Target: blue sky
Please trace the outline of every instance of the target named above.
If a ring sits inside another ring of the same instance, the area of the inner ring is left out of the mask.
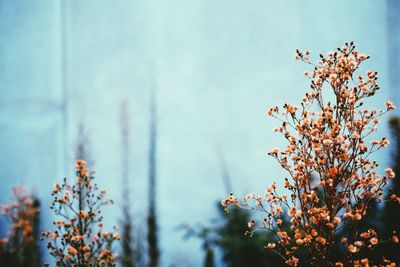
[[[399,4],[394,1],[379,1],[367,3],[361,0],[343,1],[183,1],[135,0],[51,1],[0,0],[0,162],[1,200],[5,200],[10,187],[20,182],[28,183],[46,202],[53,182],[72,174],[78,124],[83,123],[88,133],[99,185],[108,189],[117,204],[121,202],[120,159],[121,149],[119,111],[122,100],[129,103],[132,151],[131,164],[132,210],[139,222],[144,220],[147,204],[147,170],[149,89],[156,88],[159,113],[158,194],[158,208],[163,267],[179,254],[197,266],[202,257],[200,243],[183,241],[175,226],[184,223],[206,222],[216,215],[215,203],[225,196],[217,152],[219,148],[223,153],[232,178],[233,190],[239,195],[250,192],[261,193],[268,184],[284,177],[276,163],[266,155],[270,148],[283,146],[283,141],[271,133],[277,122],[265,116],[266,108],[286,102],[297,103],[308,88],[307,80],[302,75],[307,66],[293,60],[295,48],[310,49],[316,54],[333,50],[347,41],[355,41],[359,50],[373,56],[365,68],[379,70],[382,89],[371,104],[379,108],[390,97],[398,104],[396,82],[399,76]],[[115,223],[119,215],[109,208],[105,215],[110,223]]]

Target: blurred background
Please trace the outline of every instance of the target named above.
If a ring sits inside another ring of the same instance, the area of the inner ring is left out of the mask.
[[[265,187],[273,181],[283,179],[284,174],[267,154],[272,147],[283,147],[284,141],[271,132],[278,122],[265,116],[266,108],[286,102],[297,103],[310,86],[302,73],[309,67],[293,60],[295,48],[310,49],[317,60],[319,52],[328,52],[348,41],[354,41],[360,51],[373,57],[363,67],[379,71],[381,88],[372,105],[380,109],[389,98],[399,107],[400,61],[400,2],[395,0],[367,2],[362,0],[340,1],[277,1],[139,0],[40,0],[36,1],[14,0],[0,0],[0,201],[8,201],[11,187],[21,183],[27,184],[42,201],[42,229],[48,228],[50,193],[53,184],[65,177],[73,177],[75,157],[84,156],[95,171],[98,184],[107,190],[116,203],[104,211],[108,225],[118,225],[127,191],[134,224],[145,231],[149,204],[154,200],[157,219],[161,266],[201,266],[204,258],[204,241],[196,238],[185,240],[179,225],[206,224],[219,216],[216,203],[231,191],[240,196],[248,192],[263,193]],[[384,166],[389,162],[386,152],[378,156]],[[216,255],[217,265],[222,264],[222,256]],[[379,135],[388,134],[388,128],[382,128]]]

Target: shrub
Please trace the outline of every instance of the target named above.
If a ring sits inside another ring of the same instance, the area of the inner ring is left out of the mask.
[[[120,239],[119,234],[110,232],[103,230],[101,209],[104,205],[113,204],[111,200],[105,199],[106,191],[100,190],[94,182],[94,178],[93,173],[89,173],[86,168],[86,163],[81,160],[76,160],[76,173],[77,177],[75,182],[70,185],[65,178],[62,184],[55,184],[52,194],[53,200],[51,207],[59,219],[53,222],[56,228],[53,232],[49,230],[43,233],[44,237],[48,240],[47,248],[55,259],[57,266],[77,266],[81,267],[92,266],[114,266],[117,255],[112,250],[112,245],[114,241]]]
[[[310,62],[310,51],[296,51],[295,58],[313,66],[313,71],[304,73],[311,81],[311,91],[306,93],[299,107],[285,102],[282,109],[275,106],[266,111],[269,115],[278,119],[283,123],[274,131],[281,133],[289,144],[283,151],[275,148],[268,154],[275,158],[288,175],[283,184],[287,194],[279,194],[276,182],[269,186],[264,196],[250,194],[244,197],[243,201],[238,201],[232,194],[222,201],[223,206],[233,205],[264,212],[266,217],[261,221],[251,220],[248,225],[252,232],[263,228],[272,231],[278,239],[277,243],[270,242],[266,247],[275,251],[291,266],[305,265],[322,266],[367,266],[371,263],[370,259],[359,256],[361,252],[372,250],[388,240],[382,240],[374,229],[360,233],[358,226],[367,215],[369,202],[376,200],[380,202],[393,200],[399,202],[399,197],[393,195],[387,200],[383,200],[384,188],[389,179],[395,178],[395,174],[391,168],[385,169],[385,175],[379,175],[377,169],[380,164],[370,159],[373,153],[389,145],[388,139],[370,140],[371,134],[377,130],[380,116],[396,107],[388,101],[384,110],[363,109],[363,100],[373,96],[379,89],[377,71],[367,71],[364,76],[355,74],[360,66],[370,56],[357,52],[352,42],[326,55],[320,55],[320,60],[316,63]],[[339,246],[347,250],[345,257],[339,262],[333,262],[330,258],[331,251]],[[341,236],[340,229],[344,226],[349,227],[348,235]],[[285,227],[284,212],[290,216],[289,226]],[[398,242],[398,237],[393,235],[391,241]],[[386,259],[381,260],[386,264],[390,264]],[[305,253],[309,256],[299,257]]]
[[[22,185],[12,188],[13,202],[10,204],[1,204],[1,212],[6,218],[10,224],[9,230],[6,238],[0,239],[0,259],[3,264],[11,266],[39,266],[40,258],[37,241],[38,241],[38,237],[39,205],[39,201],[30,194],[25,186]]]

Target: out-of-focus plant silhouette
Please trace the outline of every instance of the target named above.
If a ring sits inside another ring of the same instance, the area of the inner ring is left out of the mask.
[[[400,214],[399,210],[400,194],[400,179],[395,179],[390,181],[390,188],[389,193],[390,197],[397,201],[389,202],[385,203],[382,213],[382,215],[379,221],[382,223],[381,228],[382,234],[387,238],[391,237],[395,238],[397,233],[400,231]],[[392,117],[389,121],[389,125],[393,142],[394,143],[392,153],[391,161],[391,165],[395,173],[399,176],[400,174],[400,117]],[[398,242],[394,242],[390,244],[385,244],[383,248],[379,252],[385,257],[395,262],[400,262],[400,245]]]
[[[88,168],[93,168],[95,163],[91,150],[91,144],[87,129],[86,130],[85,124],[81,122],[81,123],[78,124],[78,130],[76,143],[75,152],[75,158],[78,159],[84,160],[86,163]]]
[[[157,113],[156,92],[156,88],[151,88],[150,93],[150,107],[149,136],[149,148],[148,161],[149,195],[149,202],[147,218],[147,242],[149,263],[148,266],[151,267],[159,267],[159,262],[160,254],[158,242],[158,228],[157,215],[156,204],[157,166],[157,149],[158,127],[157,129],[158,121]]]
[[[206,254],[204,266],[207,267],[215,267],[215,260],[214,251],[210,248],[206,250]]]
[[[135,267],[144,266],[144,250],[143,237],[141,232],[134,223],[131,211],[132,202],[130,183],[130,142],[130,115],[127,102],[123,102],[121,106],[120,122],[121,128],[121,184],[122,192],[121,196],[122,202],[122,219],[120,220],[121,230],[121,248],[122,248],[120,261],[123,267]]]
[[[204,253],[203,266],[215,266],[215,256],[216,252],[220,252],[222,256],[222,260],[225,265],[231,267],[239,267],[252,266],[256,267],[273,266],[285,266],[284,261],[276,254],[265,247],[268,241],[274,240],[273,235],[263,232],[257,232],[250,234],[248,231],[247,224],[250,219],[250,212],[242,209],[233,209],[228,213],[224,212],[218,202],[218,209],[219,211],[218,218],[212,220],[208,226],[200,225],[193,226],[183,225],[179,228],[185,231],[185,238],[197,238],[201,240]]]
[[[39,199],[29,193],[25,186],[23,185],[12,188],[13,202],[9,204],[1,204],[1,214],[6,218],[9,228],[7,237],[0,239],[0,259],[1,263],[7,266],[14,266],[18,267],[27,266],[33,267],[40,266],[41,256],[38,245],[39,235],[39,218],[40,204]]]
[[[250,212],[242,209],[233,209],[227,214],[223,209],[219,208],[220,215],[224,223],[218,227],[217,232],[219,239],[217,243],[218,248],[222,251],[223,260],[229,267],[238,267],[253,266],[257,267],[268,266],[284,266],[283,260],[276,254],[266,248],[268,241],[275,240],[272,234],[264,232],[255,232],[251,234],[248,231],[247,224],[250,220]]]
[[[40,201],[29,192],[25,186],[21,185],[12,189],[13,202],[9,204],[1,204],[1,212],[9,224],[8,236],[0,240],[0,259],[1,265],[7,266],[24,267],[36,267],[40,266],[41,260],[41,255],[38,244],[39,236]]]
[[[400,117],[392,117],[389,121],[389,125],[394,145],[393,145],[391,165],[393,166],[393,169],[396,174],[400,174]],[[387,234],[390,234],[391,229],[397,229],[400,225],[400,214],[398,211],[398,207],[395,202],[390,202],[386,204],[385,210],[387,217],[391,220],[384,221],[387,226]],[[399,179],[391,180],[391,188],[390,193],[400,195],[400,183]]]

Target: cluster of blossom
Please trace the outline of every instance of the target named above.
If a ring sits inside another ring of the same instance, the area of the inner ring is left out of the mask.
[[[99,190],[98,186],[93,182],[94,176],[86,168],[86,163],[81,160],[76,160],[76,181],[70,185],[65,178],[62,184],[55,184],[52,194],[54,198],[51,208],[60,219],[53,222],[56,229],[53,231],[48,230],[43,233],[44,238],[48,240],[47,246],[51,255],[55,258],[57,266],[114,266],[117,254],[112,251],[112,245],[115,240],[119,240],[121,235],[103,230],[101,211],[101,207],[108,204],[112,204],[111,200],[105,198],[106,190]]]
[[[34,235],[34,225],[40,209],[35,205],[34,200],[24,185],[13,187],[12,191],[13,201],[11,204],[3,204],[0,206],[1,210],[1,214],[7,218],[11,224],[6,238],[0,239],[0,254],[4,253],[11,254],[24,254],[24,249],[36,242]]]
[[[269,152],[289,175],[285,180],[283,189],[288,191],[287,195],[278,195],[276,183],[269,186],[263,196],[248,194],[241,203],[232,194],[222,201],[222,205],[226,207],[232,205],[264,212],[267,216],[259,224],[253,220],[249,222],[250,231],[266,229],[276,233],[277,242],[267,244],[266,248],[273,249],[282,256],[288,265],[296,267],[299,263],[299,251],[304,250],[311,256],[313,266],[330,266],[329,253],[337,246],[344,246],[348,253],[343,262],[336,262],[336,266],[352,265],[357,266],[367,266],[372,263],[367,259],[357,257],[362,250],[373,249],[385,240],[381,240],[375,231],[371,230],[358,235],[358,225],[366,215],[370,200],[383,201],[383,190],[389,179],[395,179],[394,171],[388,168],[382,177],[377,171],[378,163],[370,159],[371,154],[390,144],[386,138],[369,141],[370,135],[377,130],[380,115],[396,108],[391,101],[386,102],[386,108],[382,110],[374,110],[362,109],[363,100],[374,95],[379,89],[377,82],[377,71],[368,71],[363,75],[355,76],[360,64],[370,57],[355,50],[353,43],[347,43],[342,47],[321,57],[317,63],[312,63],[309,57],[311,52],[307,50],[303,53],[297,50],[295,58],[313,66],[313,71],[304,73],[311,81],[311,91],[306,93],[299,106],[284,103],[282,110],[276,106],[269,109],[267,114],[278,119],[283,123],[274,130],[282,134],[289,144],[282,152],[278,147]],[[350,226],[353,232],[347,237],[342,238],[342,242],[334,242],[341,233],[340,229],[345,225]],[[388,200],[400,201],[399,196],[393,195]],[[398,243],[398,238],[394,232],[391,241]],[[334,100],[325,103],[327,96]],[[285,227],[285,218],[291,221]]]

